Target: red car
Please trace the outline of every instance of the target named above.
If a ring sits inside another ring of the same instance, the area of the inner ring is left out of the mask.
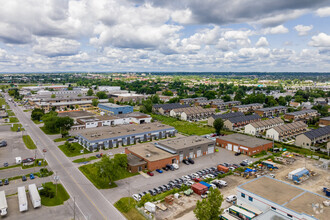
[[[150,176],[154,176],[154,173],[150,172],[148,172],[146,173]]]
[[[199,178],[194,178],[192,179],[196,182],[200,182],[202,180]]]

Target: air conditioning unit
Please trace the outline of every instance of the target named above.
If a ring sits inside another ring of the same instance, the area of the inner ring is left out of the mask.
[[[150,154],[146,154],[146,157],[150,157],[152,155]]]

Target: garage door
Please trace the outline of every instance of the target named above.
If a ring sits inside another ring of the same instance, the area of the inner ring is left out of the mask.
[[[208,154],[210,154],[214,153],[214,146],[210,146],[212,147],[208,147]]]
[[[193,152],[190,152],[189,155],[190,158],[193,158],[194,156]]]
[[[232,151],[232,144],[228,144],[227,147],[228,150]]]
[[[197,152],[197,157],[200,157],[201,155],[201,149],[198,149]]]
[[[234,146],[234,150],[235,152],[239,152],[239,147],[235,145]]]
[[[179,157],[179,158],[180,163],[183,159],[183,154],[180,154]]]

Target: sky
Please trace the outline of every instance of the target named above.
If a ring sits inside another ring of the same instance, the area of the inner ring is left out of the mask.
[[[58,72],[73,71],[96,72],[100,71],[113,72],[191,71],[196,72],[255,72],[330,72],[330,0],[178,0],[9,0],[0,0],[0,72]]]

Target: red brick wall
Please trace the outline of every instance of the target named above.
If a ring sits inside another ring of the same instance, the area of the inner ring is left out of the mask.
[[[251,155],[253,155],[259,153],[264,150],[267,151],[267,150],[272,148],[272,144],[271,142],[267,144],[261,145],[257,147],[253,148],[250,148],[246,146],[237,144],[233,142],[222,140],[217,138],[216,141],[216,146],[223,147],[223,148],[227,148],[228,143],[229,144],[241,146],[247,148],[248,148],[248,150],[244,150],[244,153],[250,156]],[[243,153],[243,149],[238,148],[240,149],[239,150]],[[233,151],[233,146],[232,149]]]
[[[326,126],[330,125],[330,121],[328,120],[324,120],[320,119],[320,123],[318,124]]]

